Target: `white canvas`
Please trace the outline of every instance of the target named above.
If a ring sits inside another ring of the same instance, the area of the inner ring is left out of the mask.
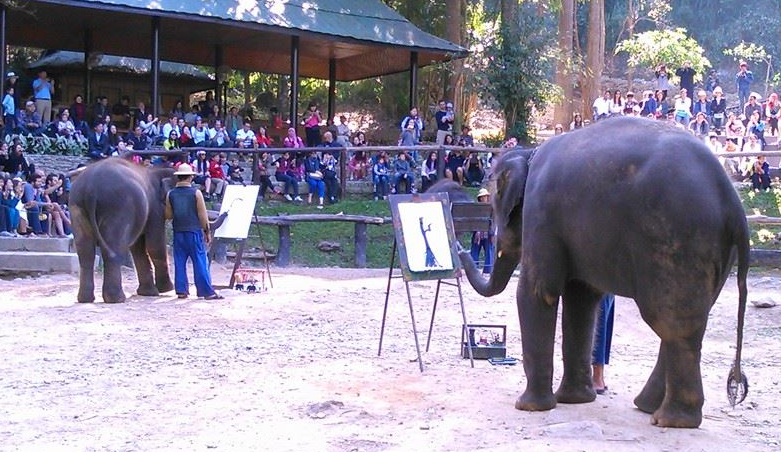
[[[259,186],[253,185],[248,186],[234,185],[227,185],[223,198],[220,213],[229,212],[227,217],[221,226],[214,233],[214,237],[221,238],[246,239],[253,216],[259,190]]]
[[[442,203],[438,202],[422,202],[418,203],[399,203],[398,207],[410,272],[422,272],[434,270],[453,270],[453,264],[446,226]],[[426,230],[425,239],[421,229]],[[426,242],[427,240],[429,251],[427,251]]]

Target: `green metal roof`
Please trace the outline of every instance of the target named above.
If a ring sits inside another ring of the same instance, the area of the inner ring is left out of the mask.
[[[170,14],[196,16],[222,21],[236,21],[248,24],[286,29],[294,34],[296,30],[374,43],[451,53],[454,57],[467,54],[464,48],[420,30],[402,16],[378,0],[128,0],[124,1],[106,0],[54,0],[51,2],[76,6],[80,4],[94,8],[103,7],[142,11],[164,15]]]
[[[109,55],[101,55],[96,59],[95,64],[92,68],[99,71],[132,73],[133,74],[148,74],[151,69],[151,60],[147,59]],[[66,68],[82,69],[84,64],[84,53],[71,51],[54,51],[27,65],[30,69],[43,68]],[[185,76],[207,81],[213,80],[213,76],[202,71],[193,65],[165,61],[161,61],[160,66],[161,74],[172,76]]]

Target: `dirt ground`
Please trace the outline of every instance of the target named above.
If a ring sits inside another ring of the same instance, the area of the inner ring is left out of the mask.
[[[730,280],[712,312],[703,348],[702,369],[706,397],[702,427],[694,430],[663,429],[650,425],[650,416],[635,409],[632,403],[655,363],[658,342],[630,300],[618,299],[611,363],[607,370],[609,394],[585,405],[560,405],[550,412],[526,413],[512,407],[525,381],[522,366],[495,366],[479,360],[474,370],[458,354],[460,315],[455,289],[443,288],[430,351],[424,355],[425,373],[418,370],[403,282],[394,279],[383,354],[376,356],[387,270],[275,269],[273,290],[251,295],[224,290],[225,301],[133,297],[124,305],[76,304],[77,278],[68,275],[0,282],[0,451],[221,451],[550,451],[779,451],[781,438],[781,308],[747,308],[743,366],[751,385],[747,400],[733,410],[726,401],[725,382],[734,353],[737,298],[734,278]],[[469,322],[508,324],[508,354],[521,358],[514,278],[504,294],[483,300],[467,286],[464,292]],[[433,283],[413,283],[411,288],[423,345],[433,297]],[[750,300],[781,291],[781,274],[751,276]],[[560,336],[557,340],[556,379],[561,375]],[[135,289],[132,272],[126,270],[126,293]],[[227,282],[227,269],[216,269],[215,282]]]

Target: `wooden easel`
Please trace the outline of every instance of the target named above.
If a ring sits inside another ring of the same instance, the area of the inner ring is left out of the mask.
[[[247,243],[247,239],[237,239],[238,243],[238,248],[234,260],[234,264],[229,282],[228,289],[234,289],[236,278],[236,274],[240,267],[241,266],[243,254]],[[261,228],[259,222],[257,221],[258,217],[257,213],[253,213],[253,222],[256,227],[261,249],[263,253],[263,259],[271,288],[273,288],[273,282],[270,270],[270,267],[266,253],[266,248],[262,236]]]

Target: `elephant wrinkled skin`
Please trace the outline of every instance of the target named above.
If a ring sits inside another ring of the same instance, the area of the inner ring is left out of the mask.
[[[635,118],[617,118],[599,122],[584,129],[551,138],[536,150],[509,150],[496,165],[492,176],[494,217],[497,228],[497,260],[489,280],[483,279],[466,251],[459,254],[469,280],[478,293],[488,297],[503,291],[519,262],[521,266],[517,296],[527,387],[515,404],[521,410],[550,410],[558,403],[583,403],[595,400],[590,374],[591,354],[597,306],[604,292],[635,299],[642,316],[662,341],[656,366],[634,404],[641,410],[652,414],[655,425],[674,427],[697,427],[701,422],[704,399],[700,369],[701,347],[709,312],[737,258],[739,297],[738,336],[735,369],[739,376],[749,248],[749,232],[741,202],[718,161],[703,143],[685,132],[655,121]],[[563,301],[563,378],[555,395],[552,391],[554,334],[560,296]]]
[[[123,302],[126,298],[122,287],[121,266],[130,250],[136,268],[139,284],[137,291],[138,295],[155,296],[174,289],[169,273],[165,231],[164,208],[165,196],[172,183],[172,169],[151,169],[130,162],[121,158],[110,158],[87,167],[77,176],[72,185],[70,199],[75,246],[80,264],[80,281],[77,301],[83,303],[94,302],[94,266],[96,246],[100,246],[104,267],[104,276],[102,292],[104,302],[111,303]]]

